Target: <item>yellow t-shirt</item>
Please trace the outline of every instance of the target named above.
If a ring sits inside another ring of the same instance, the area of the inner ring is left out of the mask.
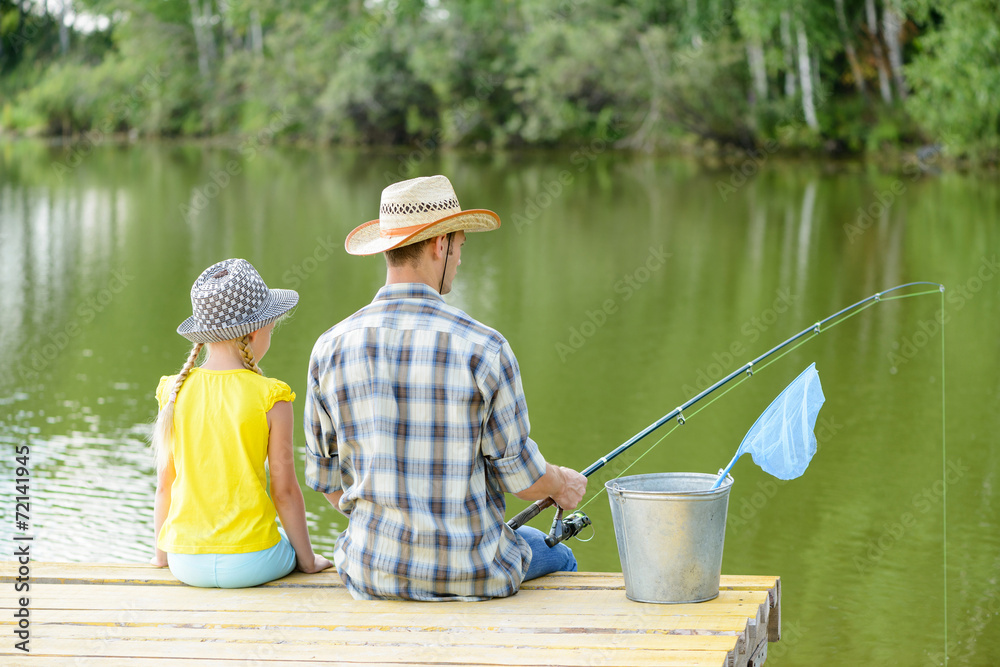
[[[265,466],[269,435],[266,413],[279,401],[294,401],[295,395],[286,383],[244,369],[220,371],[195,368],[189,374],[177,396],[174,414],[173,458],[176,476],[171,488],[170,508],[158,539],[158,547],[169,553],[245,553],[269,548],[279,542],[274,504],[269,496]],[[176,379],[175,375],[162,377],[155,395],[162,410]]]

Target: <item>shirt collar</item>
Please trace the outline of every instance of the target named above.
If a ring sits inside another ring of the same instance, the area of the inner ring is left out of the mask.
[[[394,284],[386,285],[379,289],[372,302],[384,300],[415,299],[431,299],[444,302],[443,296],[433,288],[423,283],[396,283]]]

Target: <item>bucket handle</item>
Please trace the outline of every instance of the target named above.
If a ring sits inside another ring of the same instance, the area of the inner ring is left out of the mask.
[[[624,502],[624,495],[617,481],[613,481],[610,486],[610,491],[614,491],[616,500],[620,503]]]

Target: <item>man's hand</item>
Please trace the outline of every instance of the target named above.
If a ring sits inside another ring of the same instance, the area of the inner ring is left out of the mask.
[[[556,466],[562,474],[563,480],[562,489],[551,496],[553,500],[557,505],[565,510],[574,510],[578,505],[582,499],[586,491],[587,483],[587,477],[578,472],[568,468],[560,466]]]
[[[550,498],[563,509],[572,510],[576,508],[586,491],[587,478],[581,474],[571,469],[547,463],[546,473],[527,489],[514,495],[523,500],[534,501]]]

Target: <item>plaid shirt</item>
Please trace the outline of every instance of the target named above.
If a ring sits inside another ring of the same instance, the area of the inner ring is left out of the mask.
[[[349,514],[349,526],[337,540],[334,561],[348,589],[356,599],[393,598],[422,600],[465,599],[475,600],[512,595],[519,589],[532,555],[527,543],[504,523],[505,492],[516,493],[528,488],[545,473],[546,462],[529,435],[528,415],[517,362],[504,337],[445,302],[435,290],[423,284],[394,284],[381,288],[372,303],[321,335],[312,351],[305,408],[306,482],[311,488],[326,493],[344,490],[340,508]]]

